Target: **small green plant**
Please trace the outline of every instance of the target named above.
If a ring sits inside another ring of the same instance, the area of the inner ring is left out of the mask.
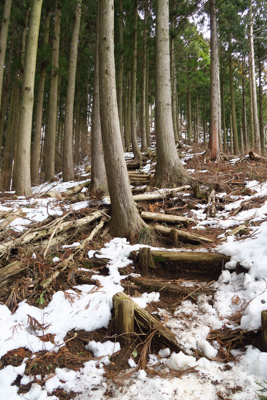
[[[135,349],[132,353],[133,358],[137,357],[138,354],[136,350]]]
[[[46,290],[44,290],[41,294],[39,299],[37,299],[37,303],[41,305],[42,306],[43,306],[45,302],[44,295],[46,292]]]
[[[266,396],[262,395],[263,393],[266,393],[267,393],[267,385],[267,381],[264,381],[264,383],[266,386],[264,386],[264,385],[257,382],[256,383],[262,388],[258,390],[259,393],[257,393],[258,396],[260,400],[267,400],[267,394]],[[261,395],[260,393],[261,393],[262,393]]]

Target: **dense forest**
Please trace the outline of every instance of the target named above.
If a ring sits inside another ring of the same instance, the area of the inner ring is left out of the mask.
[[[157,167],[154,179],[155,186],[162,187],[171,184],[190,184],[199,198],[198,183],[184,169],[177,155],[176,146],[181,142],[203,144],[212,160],[219,160],[220,152],[238,154],[252,149],[264,155],[267,118],[266,78],[267,38],[267,2],[239,0],[210,1],[196,0],[185,1],[121,0],[81,1],[37,0],[16,2],[11,0],[5,0],[0,7],[1,26],[0,41],[0,136],[1,158],[1,189],[6,190],[14,189],[18,195],[31,196],[31,186],[39,184],[40,180],[51,181],[60,172],[65,182],[74,179],[74,164],[88,157],[92,166],[91,189],[96,190],[108,190],[113,204],[112,211],[115,222],[123,213],[125,225],[120,227],[120,235],[129,234],[129,226],[137,228],[142,225],[131,197],[123,151],[132,148],[136,162],[150,149],[150,135],[156,133],[157,149]],[[182,136],[182,128],[186,128],[186,134]],[[141,149],[137,143],[141,137]]]

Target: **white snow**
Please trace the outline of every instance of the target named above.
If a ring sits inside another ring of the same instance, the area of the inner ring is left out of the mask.
[[[225,363],[217,361],[219,346],[217,342],[208,340],[209,332],[226,326],[232,329],[255,330],[261,327],[261,311],[267,308],[267,201],[257,208],[241,212],[231,217],[230,212],[238,208],[242,201],[267,195],[267,182],[247,181],[246,187],[252,189],[254,194],[243,196],[232,197],[232,202],[216,214],[215,218],[207,218],[204,205],[199,205],[198,210],[190,210],[194,216],[196,229],[203,229],[207,226],[228,229],[246,222],[250,230],[250,236],[241,240],[228,235],[216,250],[231,257],[219,279],[210,286],[217,290],[212,301],[210,296],[201,295],[195,304],[188,298],[178,306],[173,314],[159,308],[159,313],[165,325],[171,329],[187,355],[182,352],[174,353],[167,348],[161,349],[157,355],[149,355],[149,367],[168,373],[193,367],[195,372],[172,378],[164,378],[163,374],[156,376],[150,376],[148,371],[137,370],[136,363],[129,353],[128,365],[132,372],[121,387],[106,378],[104,366],[110,363],[109,357],[120,350],[120,344],[107,339],[103,344],[91,341],[86,346],[94,355],[94,359],[83,364],[79,371],[74,371],[63,368],[56,368],[54,377],[47,375],[45,382],[42,386],[35,382],[27,393],[18,395],[18,387],[12,384],[20,374],[22,384],[32,383],[33,378],[25,374],[26,359],[17,367],[9,366],[0,367],[0,399],[55,400],[59,398],[51,393],[57,389],[63,389],[67,392],[72,390],[77,394],[75,400],[98,400],[106,398],[106,393],[119,400],[149,400],[186,399],[213,400],[220,398],[230,398],[234,400],[257,400],[258,383],[266,386],[267,374],[267,354],[250,345],[244,350],[231,350],[231,354],[236,357],[236,361]],[[54,294],[50,303],[43,309],[28,305],[26,301],[21,301],[13,315],[5,304],[0,304],[0,358],[9,351],[24,347],[34,353],[41,351],[58,351],[60,347],[65,346],[64,339],[68,332],[82,329],[89,332],[108,326],[111,318],[113,294],[124,290],[120,283],[125,277],[120,275],[119,269],[133,263],[129,258],[131,251],[140,249],[141,245],[130,245],[125,238],[114,238],[98,252],[90,250],[87,257],[102,257],[110,260],[107,265],[109,276],[95,275],[102,286],[79,285],[64,293],[60,290]],[[31,224],[44,220],[50,215],[62,215],[63,211],[87,207],[88,201],[81,202],[69,205],[60,200],[49,198],[42,198],[41,195],[53,189],[62,192],[77,184],[77,182],[45,184],[33,189],[34,196],[31,200],[21,197],[2,202],[0,210],[11,211],[21,207],[25,215],[13,221],[11,225],[14,230],[22,231]],[[32,331],[28,315],[48,326],[44,333],[55,335],[55,343],[40,341],[41,331]],[[133,299],[143,308],[148,302],[160,300],[160,293],[152,292]],[[236,274],[235,269],[238,262],[247,269],[247,273]],[[241,313],[241,321],[239,325],[230,318],[238,312]],[[203,355],[196,361],[193,349],[199,350]],[[149,172],[152,164],[147,164],[144,170]],[[60,262],[60,257],[53,257],[52,262]],[[80,243],[64,246],[71,249]],[[183,285],[190,287],[194,283],[188,282]],[[132,158],[132,153],[127,153],[126,158]],[[255,221],[259,226],[252,226]]]

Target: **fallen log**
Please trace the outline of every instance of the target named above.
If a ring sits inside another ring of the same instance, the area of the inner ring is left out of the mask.
[[[11,282],[10,281],[12,278],[13,280],[13,277],[19,274],[29,267],[28,266],[27,264],[22,262],[23,261],[14,261],[5,267],[1,268],[0,271],[0,289],[1,289]]]
[[[178,242],[181,241],[187,243],[195,244],[208,243],[212,243],[212,240],[205,237],[180,230],[173,228],[163,227],[165,226],[160,225],[156,225],[155,224],[154,229],[164,235],[172,236],[173,240],[173,244],[177,247],[178,247]]]
[[[249,154],[250,159],[257,161],[260,160],[267,162],[267,158],[256,153],[252,151],[250,151]]]
[[[197,252],[190,252],[168,251],[155,250],[148,248],[141,248],[140,251],[135,251],[131,252],[130,257],[133,260],[136,267],[147,275],[172,279],[184,278],[208,280],[217,280],[219,277],[224,267],[224,264],[230,260],[230,257],[224,255],[219,253]],[[143,252],[148,252],[145,257],[141,256]]]
[[[153,291],[160,292],[162,296],[165,294],[175,296],[177,297],[188,296],[194,300],[196,300],[195,296],[202,295],[213,295],[215,292],[215,290],[206,286],[199,286],[195,287],[182,286],[178,284],[172,283],[166,283],[166,280],[162,281],[154,279],[149,279],[142,277],[137,277],[129,275],[126,279],[121,281],[120,285],[132,293],[136,290],[142,292],[149,292]]]
[[[184,185],[186,186],[183,186],[167,190],[154,192],[151,193],[141,194],[133,196],[134,200],[134,201],[138,202],[139,201],[147,201],[164,199],[174,193],[189,189],[190,189],[190,186],[188,185]]]
[[[181,216],[172,215],[160,213],[144,212],[145,211],[141,212],[141,217],[146,220],[150,220],[163,222],[171,224],[182,224],[186,226],[188,226],[189,223],[193,223],[195,222],[194,219]]]
[[[78,185],[77,185],[63,193],[62,194],[63,197],[67,197],[78,193],[84,188],[89,186],[91,182],[90,180],[88,181],[87,181]]]
[[[124,293],[118,293],[113,296],[113,302],[117,301],[120,297],[124,299],[126,298],[130,299],[129,302],[132,302],[134,311],[134,316],[137,321],[137,325],[148,334],[153,331],[156,331],[155,336],[154,336],[157,341],[167,347],[176,352],[182,351],[183,353],[187,354],[185,350],[180,346],[176,340],[175,335],[159,321],[152,316],[131,299]]]

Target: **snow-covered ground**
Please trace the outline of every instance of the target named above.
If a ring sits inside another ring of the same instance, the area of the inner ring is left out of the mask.
[[[152,377],[145,371],[136,369],[123,386],[117,386],[106,378],[103,366],[110,363],[110,355],[120,350],[120,345],[109,340],[105,343],[88,342],[87,349],[93,352],[95,359],[85,363],[79,371],[57,368],[54,375],[48,378],[42,388],[38,383],[33,383],[27,394],[17,394],[19,388],[13,384],[18,375],[22,375],[21,384],[28,384],[33,378],[25,374],[26,358],[18,367],[6,366],[0,370],[0,399],[7,400],[25,399],[30,400],[59,399],[51,393],[57,389],[63,389],[67,392],[72,390],[77,393],[76,400],[113,398],[123,400],[137,399],[156,400],[178,399],[211,400],[220,399],[247,400],[258,399],[257,391],[267,378],[267,354],[251,346],[247,346],[245,351],[231,350],[237,360],[226,364],[216,361],[218,350],[218,343],[206,341],[210,330],[221,329],[224,325],[233,329],[256,330],[261,326],[261,311],[267,308],[267,220],[267,201],[261,207],[241,212],[234,216],[230,216],[230,211],[239,207],[242,201],[254,197],[267,195],[267,184],[255,181],[246,183],[247,188],[253,189],[254,194],[250,196],[239,196],[213,218],[207,218],[202,205],[196,210],[191,210],[195,219],[195,228],[203,229],[207,226],[219,227],[226,230],[249,221],[250,237],[240,241],[232,236],[222,235],[222,244],[214,249],[231,257],[220,277],[212,286],[217,291],[211,304],[209,296],[199,296],[196,304],[187,299],[177,308],[173,315],[162,309],[159,314],[166,320],[166,324],[175,334],[178,341],[189,355],[171,353],[169,349],[161,350],[158,355],[150,355],[150,369],[155,363],[161,372],[178,371],[195,366],[195,372],[171,379],[163,378],[159,375]],[[112,298],[115,293],[123,291],[119,269],[131,263],[129,259],[130,252],[139,248],[139,245],[130,245],[126,239],[114,238],[101,249],[96,256],[110,259],[108,276],[95,275],[102,285],[100,289],[91,285],[78,285],[79,295],[73,290],[67,291],[73,296],[70,303],[61,291],[54,294],[51,302],[43,309],[28,305],[26,301],[21,302],[13,315],[5,305],[0,304],[0,353],[1,357],[11,350],[25,347],[34,353],[42,350],[56,351],[64,345],[64,338],[69,331],[82,329],[92,331],[108,326],[111,318]],[[31,199],[19,198],[1,204],[0,210],[22,209],[26,218],[17,218],[11,224],[13,229],[22,230],[32,223],[46,219],[50,213],[61,215],[63,211],[62,206],[67,207],[62,201],[50,198],[40,198],[41,194],[50,190],[64,191],[71,186],[75,186],[78,182],[69,182],[49,185],[45,184],[34,189],[34,195]],[[48,326],[45,333],[55,335],[55,344],[41,341],[38,337],[43,333],[30,330],[28,314]],[[156,301],[160,298],[158,293],[150,293],[134,299],[143,307],[149,302]],[[229,317],[241,310],[242,318],[239,326],[235,325]],[[193,346],[209,358],[201,357],[197,362],[190,351]],[[248,273],[235,274],[235,267],[238,262],[248,269]],[[77,210],[86,206],[88,201],[71,204],[72,209]],[[129,369],[135,367],[134,356],[129,358]],[[92,257],[94,252],[90,250],[88,256]],[[261,223],[257,226],[253,226],[253,222]]]

